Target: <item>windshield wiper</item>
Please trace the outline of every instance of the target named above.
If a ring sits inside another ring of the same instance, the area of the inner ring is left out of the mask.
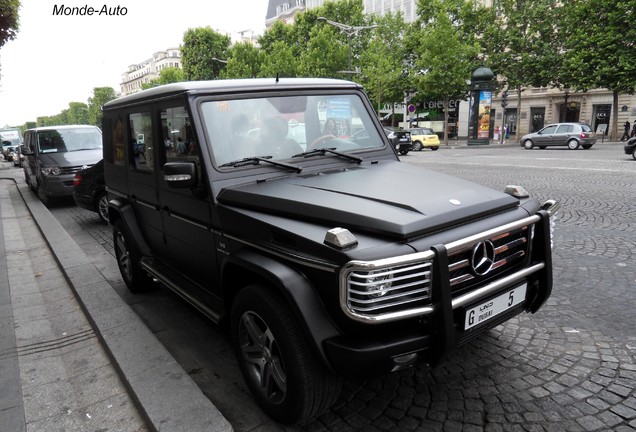
[[[302,171],[302,167],[282,162],[271,160],[273,156],[259,156],[257,157],[248,157],[225,163],[219,166],[222,167],[238,167],[250,165],[257,165],[261,162],[265,162],[273,165],[287,168],[295,171],[299,173]]]
[[[335,147],[332,148],[320,148],[293,155],[292,158],[297,157],[301,157],[307,158],[320,155],[320,156],[324,156],[327,152],[328,153],[340,156],[356,162],[360,163],[364,160],[361,158],[356,156],[341,152],[335,150]]]

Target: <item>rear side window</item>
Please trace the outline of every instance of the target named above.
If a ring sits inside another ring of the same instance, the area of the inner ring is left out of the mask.
[[[560,125],[557,131],[557,133],[569,133],[573,132],[574,129],[574,125]]]
[[[129,154],[131,158],[131,163],[134,169],[142,171],[155,171],[155,163],[153,155],[154,139],[153,141],[151,112],[140,112],[129,114]]]

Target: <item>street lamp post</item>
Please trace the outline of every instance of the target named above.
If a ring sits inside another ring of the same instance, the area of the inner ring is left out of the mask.
[[[570,89],[569,88],[565,88],[564,91],[564,102],[563,106],[564,106],[563,112],[563,116],[562,120],[563,122],[567,122],[568,106],[568,98]]]
[[[347,36],[348,44],[348,70],[344,71],[349,75],[350,80],[353,74],[358,72],[352,70],[351,57],[351,43],[353,38],[362,30],[376,28],[378,25],[364,26],[354,26],[345,24],[330,20],[324,17],[318,17],[317,21],[325,22],[333,26],[338,28]]]

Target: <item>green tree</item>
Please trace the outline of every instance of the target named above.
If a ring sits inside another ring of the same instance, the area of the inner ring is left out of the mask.
[[[272,77],[276,76],[285,77],[293,77],[297,76],[298,65],[298,60],[293,51],[293,48],[288,45],[285,42],[281,41],[273,43],[269,49],[269,53],[265,55],[265,60],[261,68],[259,73],[261,77]]]
[[[114,89],[110,87],[97,87],[93,89],[93,96],[88,99],[88,120],[89,124],[101,127],[102,112],[101,107],[106,103],[116,98],[116,94]]]
[[[226,60],[231,40],[229,36],[222,35],[208,26],[199,28],[189,29],[184,33],[183,44],[181,47],[181,53],[184,76],[186,80],[209,80],[218,78],[225,64],[218,60]]]
[[[370,31],[370,36],[368,46],[361,54],[359,58],[362,72],[357,78],[362,82],[371,100],[377,103],[378,114],[383,103],[388,103],[393,106],[395,102],[401,102],[404,98],[405,92],[409,91],[410,83],[408,77],[404,73],[405,67],[404,30],[406,26],[401,13],[394,14],[390,13],[376,20],[377,29]]]
[[[84,103],[80,102],[70,102],[69,105],[67,121],[68,121],[68,124],[89,124],[88,105]]]
[[[142,89],[146,89],[166,84],[180,82],[184,81],[184,75],[183,70],[177,67],[166,67],[160,71],[159,76],[151,80],[150,82],[142,84]]]
[[[472,72],[478,65],[481,47],[479,43],[480,33],[480,6],[469,0],[418,0],[419,21],[412,27],[408,45],[414,57],[411,72],[419,97],[442,100],[444,105],[444,125],[448,124],[449,101],[453,99],[463,99],[467,92],[466,80],[470,77]],[[444,144],[448,146],[448,127],[444,129]]]
[[[259,76],[263,61],[262,51],[249,42],[239,42],[230,47],[228,51],[227,62],[226,67],[222,76],[225,78],[251,78]]]
[[[563,57],[558,27],[561,20],[561,2],[557,0],[534,0],[530,2],[523,0],[499,0],[495,9],[492,9],[488,21],[492,23],[486,29],[484,39],[489,42],[485,45],[485,51],[493,71],[502,79],[501,87],[515,90],[519,96],[517,100],[517,113],[521,108],[521,93],[525,87],[568,86],[569,74],[560,74]],[[517,115],[516,130],[519,130],[520,115]]]
[[[610,139],[618,139],[618,99],[619,93],[633,94],[636,89],[636,27],[632,24],[636,19],[636,9],[634,1],[616,0],[582,0],[578,1],[564,2],[563,26],[560,35],[564,44],[563,67],[563,77],[567,73],[569,87],[583,91],[595,88],[606,88],[613,92],[612,121]]]
[[[21,4],[19,0],[0,0],[0,48],[8,41],[15,39],[19,29],[19,9]]]

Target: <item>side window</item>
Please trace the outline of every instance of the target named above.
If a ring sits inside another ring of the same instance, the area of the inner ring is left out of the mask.
[[[560,125],[557,131],[557,133],[571,133],[573,130],[573,125]]]
[[[165,149],[166,159],[167,162],[198,159],[197,145],[189,117],[188,113],[185,107],[181,107],[167,108],[160,111],[163,148]]]
[[[550,126],[543,129],[542,134],[548,134],[555,133],[557,127],[555,124],[554,126]]]
[[[163,149],[166,162],[190,162],[195,163],[200,182],[201,171],[202,173],[197,141],[194,133],[188,113],[185,107],[180,106],[179,107],[167,108],[163,109],[160,113]]]
[[[111,121],[112,127],[111,134],[112,144],[112,156],[111,154],[113,164],[121,167],[125,165],[124,139],[125,133],[125,126],[124,121],[121,116]]]
[[[153,154],[154,145],[152,131],[152,122],[150,112],[142,112],[140,113],[130,113],[129,118],[128,138],[130,161],[134,169],[144,171],[155,171],[155,164]]]

